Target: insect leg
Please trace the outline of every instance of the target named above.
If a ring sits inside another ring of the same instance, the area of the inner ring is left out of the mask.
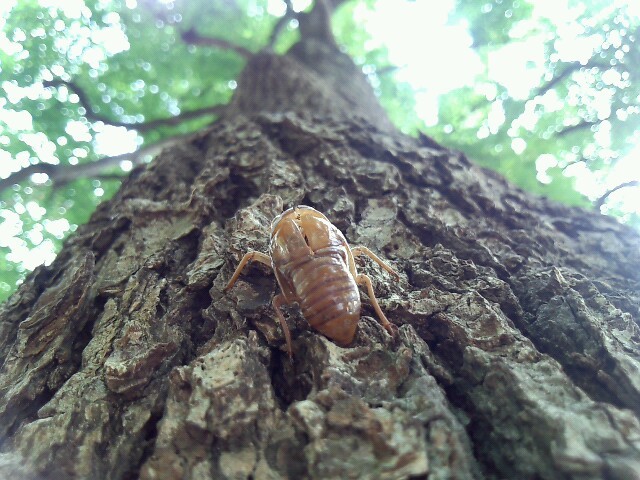
[[[284,304],[289,304],[283,294],[278,294],[273,297],[272,303],[275,311],[285,335],[289,357],[292,358],[293,356],[292,349],[292,345],[290,333],[289,329],[284,316],[279,308]]]
[[[245,254],[235,271],[233,275],[224,289],[225,292],[232,288],[236,282],[240,275],[242,271],[250,261],[256,261],[264,264],[272,268],[271,262],[271,258],[267,255],[256,251],[252,251]]]
[[[356,278],[356,282],[358,285],[362,285],[366,286],[368,295],[369,296],[380,322],[385,329],[392,335],[394,334],[392,327],[390,323],[381,309],[375,296],[370,278],[364,274],[358,274]]]
[[[399,279],[400,277],[398,273],[370,250],[366,247],[362,246],[352,247],[351,251],[354,256],[365,255],[369,257],[374,261],[379,264],[382,268],[394,276]]]

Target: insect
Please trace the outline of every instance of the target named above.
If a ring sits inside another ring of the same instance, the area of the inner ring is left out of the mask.
[[[285,335],[289,355],[292,356],[291,336],[280,306],[298,302],[305,318],[312,327],[342,346],[352,343],[360,316],[361,303],[358,285],[365,286],[380,323],[392,335],[392,326],[382,311],[375,296],[370,278],[366,275],[357,273],[353,256],[367,255],[389,273],[399,279],[399,274],[367,248],[362,246],[350,248],[343,234],[323,214],[311,207],[302,205],[286,210],[272,221],[269,255],[254,250],[245,254],[225,288],[225,292],[231,289],[249,262],[256,261],[273,268],[281,292],[273,297],[272,304]]]

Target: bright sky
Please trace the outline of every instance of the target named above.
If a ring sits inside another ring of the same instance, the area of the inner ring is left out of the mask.
[[[373,35],[375,43],[387,45],[391,63],[402,67],[398,73],[399,79],[410,83],[416,91],[418,113],[429,126],[437,124],[438,96],[465,85],[473,85],[476,76],[482,72],[483,66],[471,47],[472,40],[464,24],[450,25],[448,19],[455,0],[442,0],[437,2],[417,1],[379,0],[376,12],[370,12],[364,7],[356,11],[360,21]],[[0,246],[11,249],[11,260],[23,262],[24,268],[31,269],[42,263],[49,263],[54,259],[53,245],[41,239],[43,229],[61,237],[70,227],[67,221],[45,222],[30,233],[30,240],[37,248],[29,247],[17,237],[22,227],[18,214],[27,210],[34,220],[43,217],[44,212],[32,201],[16,208],[21,211],[0,210]],[[488,69],[490,77],[506,86],[513,97],[522,98],[528,95],[544,61],[542,43],[534,39],[524,42],[515,42],[490,57]],[[597,38],[590,41],[576,42],[575,22],[571,22],[573,13],[567,6],[567,0],[536,0],[534,16],[554,18],[557,22],[566,24],[564,37],[559,43],[563,60],[580,59],[589,55]],[[594,198],[621,182],[640,178],[640,146],[627,157],[619,161],[604,186],[599,182],[598,174],[591,172],[582,164],[577,164],[570,173],[578,179],[578,189]],[[119,26],[119,19],[114,13],[113,22],[95,37],[102,45],[102,49],[86,49],[79,53],[85,61],[97,66],[107,54],[128,49],[128,40]],[[115,155],[133,151],[138,143],[137,135],[122,128],[102,126],[95,136],[97,152],[103,155]],[[0,118],[16,130],[32,130],[32,119],[30,113],[13,111],[5,100],[0,97]],[[42,133],[27,133],[21,138],[32,146],[41,160],[56,163],[51,141]],[[28,152],[13,159],[0,148],[0,179],[31,163]],[[21,88],[4,81],[1,86],[9,102],[23,97],[43,94],[42,85]],[[38,0],[41,5],[62,7],[68,17],[78,17],[84,7],[83,0]],[[614,199],[623,204],[628,211],[640,211],[640,188],[619,190]],[[91,137],[85,124],[71,121],[66,131],[71,137]],[[539,158],[539,179],[544,182],[546,169],[555,165],[555,159],[550,155]],[[640,17],[640,0],[613,0],[610,9],[624,2]],[[269,0],[268,11],[273,14],[285,13],[282,0]],[[504,114],[497,108],[488,121],[498,124],[504,121]],[[0,0],[0,29],[2,13],[14,4],[16,0]],[[0,34],[0,48],[8,52],[15,46]],[[517,153],[527,147],[523,140],[515,138],[512,147]],[[293,0],[296,11],[305,8],[311,0]],[[9,140],[0,132],[0,146]],[[126,0],[127,6],[133,6],[136,0]],[[70,93],[69,100],[77,102],[77,97]],[[490,132],[479,132],[479,136],[488,136]]]
[[[448,17],[454,5],[454,0],[443,0],[436,2],[412,2],[393,0],[379,0],[376,11],[371,12],[363,6],[355,12],[372,35],[376,45],[384,45],[389,49],[390,63],[401,67],[397,75],[399,80],[408,82],[415,88],[417,105],[421,117],[430,125],[436,125],[438,118],[438,95],[472,83],[475,76],[481,72],[483,65],[471,49],[472,39],[464,25],[447,25]],[[434,39],[438,39],[437,46],[433,47]]]

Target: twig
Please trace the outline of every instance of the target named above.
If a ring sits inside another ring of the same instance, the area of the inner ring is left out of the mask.
[[[184,42],[189,44],[211,46],[218,48],[234,51],[243,57],[247,59],[251,58],[253,56],[253,52],[244,47],[238,45],[223,39],[212,37],[204,37],[200,35],[192,28],[181,33],[181,37]]]
[[[141,164],[147,156],[155,157],[162,149],[179,142],[191,136],[192,132],[187,134],[177,135],[148,146],[142,147],[134,152],[102,158],[92,162],[74,165],[53,164],[43,163],[31,165],[16,172],[4,179],[0,179],[0,193],[13,185],[21,182],[33,175],[39,173],[47,174],[52,181],[57,186],[64,184],[79,178],[100,175],[106,170],[120,164],[120,162],[127,160],[131,161],[134,166]]]
[[[625,182],[616,186],[609,190],[598,199],[594,204],[596,209],[598,210],[602,207],[609,196],[616,191],[620,190],[620,189],[632,187],[636,187],[640,186],[640,181],[636,180]]]
[[[584,120],[576,124],[569,126],[563,129],[556,133],[556,136],[560,137],[565,136],[575,131],[583,129],[589,128],[600,123],[599,121],[588,121]]]
[[[392,65],[388,65],[386,66],[380,67],[376,69],[375,73],[379,76],[398,71],[399,70],[406,68],[406,65],[400,66]]]
[[[582,156],[581,157],[575,160],[569,162],[565,165],[562,168],[563,173],[564,172],[570,167],[579,163],[585,163],[585,165],[588,161],[588,159],[586,157]]]
[[[223,111],[226,105],[216,105],[190,111],[186,111],[172,117],[151,120],[146,122],[133,123],[114,120],[102,115],[95,113],[93,109],[86,93],[78,84],[72,81],[56,80],[42,82],[45,87],[52,87],[65,86],[77,95],[81,104],[86,112],[84,116],[90,121],[95,122],[99,121],[109,125],[133,129],[141,133],[147,132],[164,125],[177,125],[186,120],[206,115],[219,114]]]

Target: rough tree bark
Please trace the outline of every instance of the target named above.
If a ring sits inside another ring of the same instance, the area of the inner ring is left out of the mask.
[[[319,8],[301,21],[302,39],[285,57],[264,52],[249,60],[232,103],[219,121],[180,145],[165,151],[147,168],[136,169],[113,199],[101,205],[90,221],[70,238],[52,266],[37,269],[3,308],[0,326],[0,478],[186,478],[197,479],[456,478],[639,479],[640,465],[639,235],[611,219],[528,195],[427,138],[411,139],[394,130],[356,66],[333,45]],[[282,333],[269,302],[278,289],[273,276],[259,265],[249,268],[228,295],[221,290],[243,253],[250,249],[265,251],[271,219],[285,207],[306,203],[324,212],[354,244],[365,244],[391,261],[403,278],[397,283],[369,261],[358,264],[372,279],[382,307],[399,329],[393,339],[379,326],[367,299],[354,345],[343,349],[309,329],[296,306],[285,309],[294,340],[294,362],[288,362]]]

